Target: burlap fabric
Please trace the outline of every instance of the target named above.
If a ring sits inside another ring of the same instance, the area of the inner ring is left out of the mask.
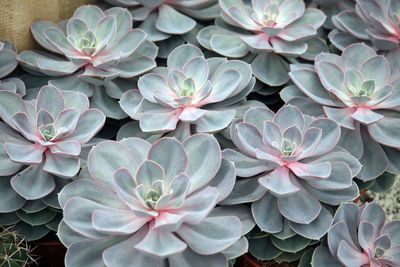
[[[80,6],[86,4],[94,3],[96,0],[0,0],[0,40],[7,40],[13,43],[19,52],[24,50],[36,48],[38,47],[32,37],[30,30],[30,26],[32,22],[40,20],[50,20],[54,22],[58,22],[64,19],[71,17],[75,9]]]

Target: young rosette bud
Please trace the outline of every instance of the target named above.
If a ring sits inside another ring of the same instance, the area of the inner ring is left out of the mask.
[[[163,0],[150,1],[146,0],[104,0],[108,3],[128,8],[132,15],[132,19],[137,22],[140,22],[139,28],[143,29],[149,36],[149,39],[156,42],[163,41],[174,35],[182,35],[187,33],[194,29],[197,23],[196,20],[204,21],[205,20],[211,20],[218,17],[220,10],[217,0],[200,0],[196,1],[176,0],[173,1]]]
[[[0,79],[8,75],[9,74],[16,68],[18,64],[17,59],[16,60],[17,56],[15,49],[12,44],[11,44],[7,42],[1,42],[0,40]]]
[[[81,6],[75,12],[72,18],[57,25],[48,21],[39,21],[32,24],[31,31],[36,41],[44,48],[53,53],[25,51],[19,54],[18,59],[24,69],[35,74],[47,75],[51,77],[49,84],[65,90],[81,91],[91,98],[91,106],[101,109],[107,116],[116,119],[123,119],[124,113],[120,110],[117,102],[124,91],[132,88],[133,81],[127,82],[123,79],[133,78],[148,71],[156,66],[155,59],[158,50],[155,44],[147,40],[147,34],[141,29],[132,29],[132,16],[126,9],[117,7],[102,11],[98,6]]]
[[[138,80],[138,90],[127,91],[122,97],[120,101],[121,108],[132,118],[140,121],[140,127],[143,132],[162,133],[174,131],[183,140],[193,132],[214,133],[223,130],[231,123],[235,116],[235,109],[233,105],[243,100],[252,91],[255,81],[251,74],[251,68],[249,64],[238,60],[228,60],[224,58],[215,58],[205,59],[200,49],[192,45],[188,44],[177,47],[172,52],[167,59],[167,67],[158,67],[151,73],[146,74]]]
[[[250,59],[253,72],[257,79],[270,86],[281,86],[290,80],[287,71],[289,66],[288,59],[298,58],[313,59],[315,55],[309,51],[321,51],[327,49],[323,40],[317,38],[317,31],[323,24],[326,17],[320,10],[306,7],[303,0],[278,1],[272,0],[253,0],[250,4],[246,4],[241,0],[218,0],[222,11],[221,19],[216,24],[202,29],[197,36],[199,43],[206,48],[227,57],[242,58],[246,56]]]
[[[251,203],[253,216],[259,228],[264,232],[278,234],[286,228],[284,235],[290,232],[312,240],[318,240],[327,233],[332,221],[332,215],[322,204],[335,205],[355,199],[358,194],[358,188],[352,178],[361,170],[361,165],[357,159],[345,150],[337,146],[340,135],[340,126],[332,120],[325,118],[316,118],[305,115],[296,107],[288,105],[281,108],[276,114],[266,107],[253,107],[246,112],[243,121],[231,126],[231,138],[237,149],[225,149],[222,154],[225,158],[233,161],[239,177],[232,192],[222,203],[229,205],[234,205],[242,203]]]
[[[400,140],[397,135],[400,130],[400,78],[397,74],[399,73],[400,49],[392,50],[386,57],[378,54],[369,46],[359,43],[348,46],[340,56],[328,53],[322,53],[316,57],[315,65],[292,65],[290,75],[295,85],[284,89],[281,94],[285,101],[297,106],[305,113],[316,116],[320,115],[326,116],[339,124],[342,129],[342,135],[338,144],[360,159],[363,167],[357,178],[366,181],[373,180],[386,171],[395,174],[400,173]]]
[[[235,258],[247,251],[247,241],[243,236],[253,228],[254,224],[249,210],[246,206],[230,207],[216,207],[231,191],[234,185],[236,176],[233,163],[223,158],[217,141],[213,136],[206,134],[196,134],[181,142],[174,138],[161,138],[153,144],[138,138],[127,138],[118,142],[106,141],[99,144],[92,149],[88,157],[88,168],[90,176],[86,179],[78,179],[66,186],[59,195],[59,200],[64,212],[64,218],[60,226],[58,234],[61,240],[68,248],[65,262],[67,266],[145,266],[196,267],[200,266],[221,267],[228,267],[228,260]]]
[[[398,13],[399,5],[398,0],[357,0],[355,3],[355,8],[345,10],[332,17],[332,20],[337,29],[333,30],[329,35],[329,39],[334,46],[340,50],[344,50],[349,45],[353,43],[365,42],[375,47],[379,51],[387,51],[399,47],[400,37],[400,18]]]
[[[354,204],[346,203],[340,206],[335,215],[332,226],[328,233],[327,247],[321,246],[316,248],[312,257],[312,266],[352,267],[371,266],[377,267],[396,266],[400,266],[400,221],[387,222],[385,218],[385,212],[378,204],[374,203],[366,204],[360,207]]]
[[[0,118],[4,121],[0,123],[0,173],[1,179],[0,194],[7,197],[0,202],[0,212],[12,212],[22,208],[27,200],[37,200],[52,194],[57,194],[60,190],[59,185],[65,183],[57,181],[73,178],[78,173],[81,167],[80,159],[81,149],[102,127],[105,121],[105,116],[98,110],[89,108],[89,101],[84,94],[70,91],[62,92],[51,86],[46,86],[40,89],[37,99],[32,101],[25,101],[16,93],[9,91],[0,91]],[[38,211],[44,208],[38,205]],[[29,206],[25,210],[30,211]]]

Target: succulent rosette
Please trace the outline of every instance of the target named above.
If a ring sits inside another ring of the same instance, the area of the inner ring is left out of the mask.
[[[398,136],[400,115],[399,111],[400,103],[400,80],[398,75],[399,67],[400,49],[393,50],[385,57],[377,54],[373,49],[364,44],[353,44],[346,48],[340,56],[327,53],[323,53],[317,56],[314,65],[293,65],[290,74],[295,86],[287,87],[282,93],[282,97],[290,103],[299,107],[304,112],[314,115],[323,115],[337,122],[342,128],[342,134],[339,144],[359,159],[363,167],[357,177],[364,181],[368,181],[374,179],[386,171],[394,174],[399,173],[400,142]]]
[[[48,83],[63,90],[77,90],[83,92],[91,98],[91,105],[102,110],[107,116],[116,119],[122,119],[125,115],[120,109],[117,102],[123,92],[134,87],[131,79],[150,70],[156,66],[155,59],[157,52],[157,48],[152,42],[148,41],[146,33],[139,29],[132,29],[132,16],[125,8],[115,7],[103,12],[98,6],[81,6],[75,12],[72,18],[57,25],[48,21],[33,22],[31,29],[32,33],[37,42],[51,53],[25,51],[19,54],[18,59],[22,67],[33,73],[54,77]]]
[[[399,47],[400,39],[400,10],[399,0],[356,0],[355,9],[351,9],[345,10],[334,16],[333,16],[332,20],[337,29],[332,31],[329,35],[329,39],[334,46],[341,50],[345,49],[349,44],[360,42],[366,42],[373,45],[377,51],[387,51]]]
[[[313,59],[313,53],[326,49],[324,42],[316,37],[318,28],[324,23],[326,16],[319,10],[312,8],[306,8],[303,0],[252,0],[251,4],[246,4],[241,0],[218,0],[222,10],[222,19],[216,21],[216,25],[206,27],[200,31],[197,37],[200,44],[206,48],[222,55],[233,58],[246,58],[251,64],[254,75],[262,82],[270,86],[280,86],[289,81],[288,71],[289,65],[288,61],[301,57],[307,59]]]
[[[380,206],[375,203],[366,204],[361,207],[354,204],[346,203],[340,206],[335,215],[332,227],[328,232],[327,247],[321,246],[315,250],[312,259],[312,266],[327,266],[338,267],[345,266],[350,267],[373,266],[379,267],[394,266],[400,266],[400,221],[387,222],[385,216],[385,212]]]
[[[59,200],[64,212],[64,217],[59,229],[59,237],[68,248],[65,262],[67,266],[147,266],[196,267],[204,265],[216,267],[228,266],[228,260],[234,258],[247,251],[247,240],[242,236],[251,230],[254,225],[249,209],[245,206],[231,207],[216,207],[231,191],[234,185],[236,176],[233,163],[223,158],[217,140],[209,134],[196,134],[181,142],[174,138],[163,137],[153,144],[138,138],[127,138],[118,142],[106,141],[99,144],[92,149],[88,158],[89,177],[76,180],[65,187],[59,195]]]
[[[235,116],[235,104],[245,99],[252,89],[256,81],[251,74],[251,68],[249,64],[236,60],[228,60],[224,58],[215,58],[205,59],[200,49],[192,45],[188,44],[177,47],[169,56],[167,62],[167,67],[158,67],[151,73],[146,74],[138,80],[138,90],[127,91],[121,98],[120,103],[122,109],[132,118],[139,121],[140,128],[143,132],[162,133],[174,131],[174,134],[183,140],[193,132],[212,133],[223,130],[231,123]]]
[[[17,66],[18,65],[17,56],[15,49],[11,43],[7,42],[1,42],[0,40],[0,79],[6,76],[12,72]]]
[[[80,153],[82,149],[102,127],[105,121],[105,116],[98,110],[89,108],[89,101],[84,94],[70,91],[62,92],[52,86],[45,86],[40,91],[38,97],[35,101],[24,101],[19,94],[10,91],[0,90],[0,116],[3,122],[0,122],[0,193],[2,197],[0,203],[0,224],[7,225],[21,221],[28,223],[32,226],[41,226],[38,231],[44,232],[46,227],[41,225],[50,223],[57,216],[57,212],[53,210],[60,207],[57,200],[57,194],[68,181],[77,175],[81,167]],[[49,229],[54,229],[58,226],[49,225]],[[28,227],[21,226],[22,231]],[[34,233],[32,239],[36,239]]]
[[[358,194],[358,188],[352,178],[361,170],[361,165],[357,159],[345,150],[337,146],[341,131],[338,124],[328,118],[315,118],[304,114],[296,107],[288,105],[278,110],[276,114],[266,107],[254,107],[247,111],[242,122],[237,123],[231,126],[231,138],[237,149],[225,149],[222,156],[234,162],[238,178],[232,193],[224,200],[222,204],[231,205],[251,202],[253,216],[259,228],[265,232],[275,234],[288,234],[288,230],[282,233],[285,227],[297,235],[313,240],[319,240],[328,230],[332,221],[332,215],[324,205],[338,205],[343,202],[355,199]]]

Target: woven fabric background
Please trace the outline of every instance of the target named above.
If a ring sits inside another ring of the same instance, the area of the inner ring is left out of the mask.
[[[0,40],[7,40],[13,43],[17,47],[18,52],[29,49],[38,48],[30,32],[30,26],[32,22],[40,20],[49,20],[54,22],[58,22],[64,19],[71,17],[75,9],[80,6],[86,4],[94,3],[96,0],[0,0],[0,8],[1,12],[0,19]]]

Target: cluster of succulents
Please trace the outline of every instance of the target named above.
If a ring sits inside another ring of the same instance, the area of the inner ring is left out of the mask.
[[[343,266],[400,266],[400,221],[386,222],[384,212],[376,203],[358,205],[360,192],[369,189],[379,193],[388,190],[400,173],[400,95],[399,0],[348,0],[344,1],[302,0],[104,0],[77,9],[70,19],[61,22],[37,21],[31,25],[32,35],[42,50],[16,52],[9,42],[0,42],[0,207],[0,226],[11,226],[29,241],[40,239],[53,230],[67,249],[65,266],[232,267],[237,258],[248,252],[259,261],[288,262],[302,267]]]

